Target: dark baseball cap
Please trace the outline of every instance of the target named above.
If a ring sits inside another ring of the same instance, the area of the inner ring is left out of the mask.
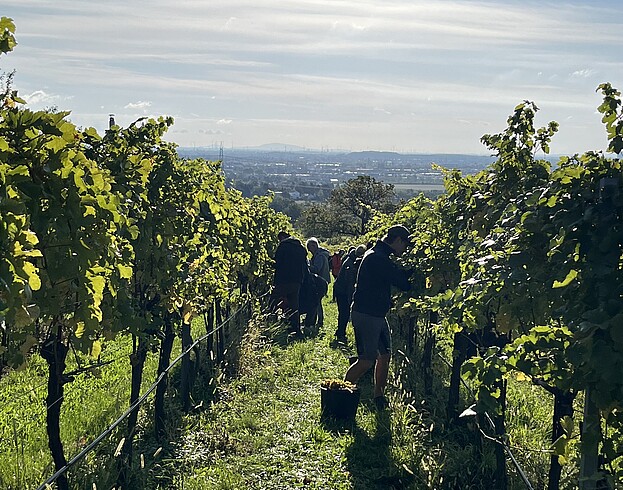
[[[387,231],[387,236],[390,241],[397,237],[403,239],[407,244],[411,245],[412,243],[409,230],[403,225],[392,225]]]

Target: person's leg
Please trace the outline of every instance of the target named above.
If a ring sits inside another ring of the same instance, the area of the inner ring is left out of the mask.
[[[317,307],[307,313],[304,321],[305,333],[311,333],[316,324],[317,316]]]
[[[289,322],[290,326],[289,330],[292,332],[300,332],[300,314],[298,310],[292,310],[290,313]]]
[[[275,312],[279,307],[282,300],[285,296],[285,290],[282,284],[273,285],[273,289],[270,295],[269,304],[269,308],[271,312]]]
[[[387,404],[384,394],[387,382],[389,367],[389,363],[391,355],[391,335],[388,324],[386,319],[384,319],[380,329],[379,340],[379,354],[376,361],[376,366],[374,376],[375,380],[374,395],[377,407],[384,408]]]
[[[337,329],[335,335],[338,338],[346,336],[346,329],[350,313],[350,305],[347,299],[346,295],[337,294],[336,296],[338,311]]]
[[[364,374],[373,366],[374,361],[369,360],[359,359],[351,365],[347,371],[345,376],[345,380],[350,382],[356,384],[363,374]]]
[[[379,337],[382,324],[379,319],[353,310],[351,315],[355,338],[358,360],[350,366],[345,376],[345,380],[353,383],[357,383],[361,376],[372,367],[378,354]]]
[[[290,326],[290,330],[294,332],[299,332],[300,330],[299,296],[300,284],[297,283],[287,284],[287,292],[286,297],[288,304],[288,311]]]
[[[387,382],[389,367],[389,363],[391,355],[389,353],[387,354],[379,355],[376,361],[376,365],[374,373],[374,397],[384,396],[385,389]]]
[[[317,308],[317,324],[319,328],[322,328],[324,324],[324,315],[322,303],[322,298],[321,298]]]

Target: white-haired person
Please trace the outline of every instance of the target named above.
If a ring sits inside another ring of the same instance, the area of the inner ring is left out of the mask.
[[[329,284],[331,280],[330,269],[330,260],[331,256],[328,250],[320,246],[317,238],[311,237],[306,242],[307,249],[312,255],[312,256],[309,262],[309,271],[323,278]],[[313,319],[318,328],[322,328],[324,321],[324,315],[322,303],[321,301],[316,311],[317,317]]]

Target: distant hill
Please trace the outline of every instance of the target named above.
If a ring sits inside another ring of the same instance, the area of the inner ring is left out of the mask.
[[[254,147],[250,147],[247,149],[255,149],[261,151],[289,151],[291,152],[306,151],[306,148],[295,145],[284,144],[278,143],[269,143]]]
[[[347,154],[348,157],[354,159],[376,159],[378,160],[383,159],[383,160],[395,158],[402,155],[396,152],[380,151],[368,150],[366,151],[351,152]]]
[[[494,157],[483,155],[457,154],[405,154],[396,152],[380,151],[361,151],[359,152],[352,152],[338,155],[336,159],[342,162],[353,164],[358,163],[375,164],[388,164],[395,165],[407,163],[410,165],[425,168],[430,168],[430,163],[435,163],[447,168],[469,169],[470,172],[483,168],[494,161]]]
[[[473,173],[487,166],[495,160],[493,156],[464,154],[407,154],[390,151],[377,151],[371,150],[365,151],[349,152],[345,150],[339,151],[324,151],[307,149],[294,145],[287,145],[276,143],[272,143],[254,147],[246,147],[224,148],[224,159],[226,163],[249,161],[268,164],[276,162],[286,162],[299,164],[303,162],[316,163],[340,163],[349,167],[357,167],[362,165],[366,168],[377,168],[380,164],[385,169],[394,167],[401,168],[413,168],[429,169],[432,162],[447,168],[457,168],[469,173]],[[207,160],[217,160],[219,156],[219,148],[197,147],[179,147],[177,150],[179,155],[186,158],[203,158]]]

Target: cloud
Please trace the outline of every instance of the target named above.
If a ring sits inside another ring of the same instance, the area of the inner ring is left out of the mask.
[[[232,123],[232,120],[230,119],[219,119],[216,124],[219,125],[228,125]]]
[[[131,102],[124,106],[124,109],[138,109],[144,111],[145,111],[150,107],[152,106],[152,102],[148,101],[139,101],[135,103]]]
[[[393,113],[383,108],[377,107],[373,108],[374,112],[382,113],[383,114],[390,115]]]
[[[49,103],[54,103],[58,102],[61,98],[60,96],[56,95],[49,94],[42,90],[37,90],[29,94],[22,96],[28,105],[35,105]]]
[[[590,69],[581,69],[583,70],[578,70],[573,72],[570,77],[577,78],[588,78],[595,74],[595,71]]]
[[[225,134],[225,132],[221,130],[203,129],[199,129],[198,132],[202,134],[213,135],[221,135]]]
[[[235,22],[237,20],[236,17],[231,17],[227,19],[222,27],[222,30],[229,30]]]

